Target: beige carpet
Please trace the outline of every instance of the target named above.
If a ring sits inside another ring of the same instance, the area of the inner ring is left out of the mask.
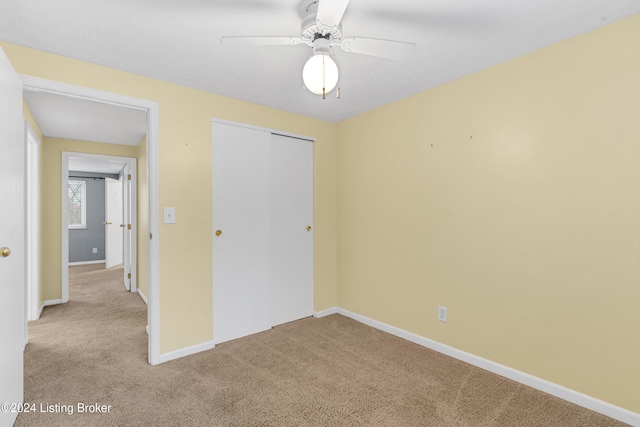
[[[621,423],[379,331],[339,315],[318,319],[309,318],[277,327],[270,331],[219,345],[213,350],[153,367],[147,364],[146,307],[139,297],[123,290],[121,269],[106,270],[89,266],[72,268],[69,304],[45,308],[41,319],[29,324],[30,341],[25,354],[25,400],[36,405],[37,412],[20,414],[16,426],[563,426],[623,426]],[[78,413],[77,403],[111,405],[108,413]],[[44,408],[74,412],[39,412]]]

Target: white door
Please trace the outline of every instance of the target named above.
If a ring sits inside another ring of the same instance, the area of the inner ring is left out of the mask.
[[[23,403],[23,356],[25,333],[25,227],[24,223],[25,203],[25,153],[23,133],[22,97],[22,83],[4,53],[0,48],[0,207],[0,286],[0,403]],[[0,426],[11,426],[17,417],[17,412],[0,411]]]
[[[313,147],[310,141],[270,134],[269,131],[213,122],[213,272],[214,342],[219,343],[268,329],[273,326],[312,315],[313,307]]]
[[[109,178],[105,178],[105,245],[106,269],[123,263],[123,227],[119,227],[123,222],[123,188],[122,181]]]
[[[271,165],[271,223],[272,237],[272,325],[277,325],[313,315],[313,142],[274,134],[272,138]]]
[[[128,178],[131,171],[128,162],[124,167],[122,174],[123,190],[123,220],[121,223],[121,227],[123,231],[123,279],[126,290],[131,290],[131,282],[129,275],[131,272],[131,233],[127,226],[132,223],[131,218],[131,201],[130,197],[131,193],[131,180]]]
[[[216,344],[269,329],[271,325],[270,249],[271,244],[270,203],[270,133],[240,127],[213,123],[212,165],[213,173],[213,278],[214,340]]]

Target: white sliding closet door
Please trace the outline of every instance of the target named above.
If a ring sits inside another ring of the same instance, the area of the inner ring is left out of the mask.
[[[305,140],[275,135],[269,131],[222,123],[213,122],[213,298],[214,340],[216,344],[266,330],[273,326],[312,315],[313,305],[313,142]]]
[[[273,326],[313,315],[313,232],[312,228],[313,218],[313,142],[274,134],[272,138],[271,165],[271,216],[272,252],[271,256],[272,322]]]
[[[271,328],[271,291],[270,280],[271,270],[270,173],[271,134],[260,131],[236,126],[213,123],[213,213],[213,280],[214,340],[216,344],[265,330]],[[215,236],[218,229],[222,234]]]

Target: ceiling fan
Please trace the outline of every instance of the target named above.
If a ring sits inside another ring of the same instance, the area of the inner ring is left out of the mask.
[[[324,97],[336,87],[338,80],[338,69],[333,56],[333,47],[338,46],[345,52],[361,54],[398,60],[406,59],[414,53],[416,45],[408,42],[360,37],[343,37],[341,21],[350,0],[312,0],[306,8],[306,15],[302,21],[300,37],[288,36],[228,36],[222,37],[220,42],[227,46],[247,46],[292,45],[306,44],[312,48],[312,55],[303,68],[303,79],[306,87],[312,92]],[[339,87],[337,93],[339,98]]]

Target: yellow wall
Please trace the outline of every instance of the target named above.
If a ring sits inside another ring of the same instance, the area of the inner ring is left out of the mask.
[[[148,189],[147,168],[146,155],[147,141],[145,136],[140,142],[137,148],[137,286],[139,291],[146,297],[148,297],[148,287],[147,283],[148,271],[148,240],[149,236],[148,217]]]
[[[43,136],[41,130],[32,113],[27,103],[23,99],[23,116],[24,114],[25,121],[29,122],[40,141],[41,143]]]
[[[36,134],[39,140],[39,157],[42,165],[42,149],[43,135],[40,128],[27,103],[23,99],[23,113],[25,121],[29,123]],[[42,290],[43,274],[42,265],[41,263],[39,270],[40,281],[39,285],[40,289],[39,300],[39,306],[42,306],[45,300],[44,296],[44,292]],[[41,260],[43,255],[42,236],[38,239],[40,240],[39,257]],[[40,227],[42,230],[42,213],[40,216]],[[42,182],[43,180],[41,175],[40,180],[40,185],[42,189]]]
[[[336,175],[337,125],[314,119],[104,67],[2,42],[0,46],[19,73],[126,95],[158,102],[159,112],[160,211],[163,206],[175,206],[178,223],[170,226],[160,225],[160,352],[164,353],[212,340],[212,304],[211,171],[212,118],[219,118],[316,137],[314,147],[314,309],[321,310],[335,306],[337,302],[337,212]],[[45,260],[48,280],[58,281],[60,265],[50,258]],[[59,289],[44,296],[49,300],[59,294]],[[49,245],[59,247],[59,233]],[[60,226],[49,219],[44,228]]]
[[[148,223],[146,161],[146,137],[143,138],[137,147],[47,137],[43,138],[41,132],[37,129],[43,149],[41,160],[43,190],[41,194],[42,206],[40,211],[48,213],[40,219],[45,221],[42,229],[43,249],[44,257],[41,264],[42,273],[41,278],[45,278],[41,300],[55,300],[61,298],[61,258],[60,251],[55,249],[61,245],[60,225],[61,221],[61,190],[60,186],[62,166],[62,151],[75,152],[137,158],[138,183],[137,188],[138,251],[137,258],[137,285],[147,297],[147,247]],[[31,124],[37,124],[25,102],[25,117]]]
[[[56,300],[61,298],[61,246],[62,242],[61,227],[61,197],[62,152],[76,152],[127,157],[137,157],[137,147],[55,138],[44,137],[42,143],[41,171],[42,175],[41,190],[41,220],[42,226],[41,230],[43,253],[41,260],[42,282],[42,292],[45,300]]]
[[[640,413],[640,133],[640,14],[340,123],[338,133],[339,306]],[[437,322],[437,305],[448,306],[449,322]]]

